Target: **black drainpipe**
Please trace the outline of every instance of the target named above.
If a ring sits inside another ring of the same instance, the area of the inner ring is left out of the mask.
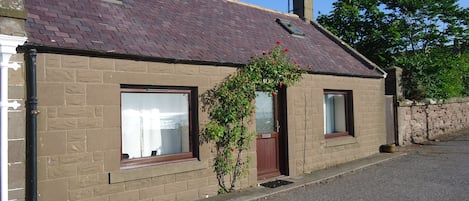
[[[26,201],[37,201],[37,113],[38,115],[37,105],[36,74],[36,61],[37,49],[27,49],[24,54],[25,63],[26,79],[26,94],[27,98],[26,103],[26,150],[25,187],[25,195]]]

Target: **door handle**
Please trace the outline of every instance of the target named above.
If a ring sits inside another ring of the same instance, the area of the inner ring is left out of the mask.
[[[280,121],[276,120],[276,132],[279,133],[280,127],[279,122]]]

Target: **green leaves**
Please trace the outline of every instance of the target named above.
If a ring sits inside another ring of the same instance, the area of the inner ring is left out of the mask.
[[[249,147],[256,134],[249,131],[251,119],[255,113],[255,107],[254,103],[256,91],[270,91],[275,94],[279,87],[283,87],[287,85],[292,85],[300,80],[303,72],[296,63],[287,60],[287,56],[288,49],[284,49],[278,41],[276,46],[262,56],[254,59],[244,67],[239,69],[235,74],[228,77],[220,84],[203,95],[204,108],[208,108],[210,121],[206,126],[202,133],[204,139],[215,143],[217,152],[215,157],[213,166],[216,173],[220,188],[219,193],[231,192],[234,188],[238,177],[247,171],[250,158],[242,155]],[[224,181],[228,177],[230,181]]]
[[[372,61],[385,68],[395,66],[404,68],[403,77],[408,80],[403,83],[406,98],[411,99],[434,98],[444,98],[467,95],[467,88],[461,87],[467,85],[467,76],[458,76],[454,73],[468,68],[462,67],[469,47],[469,8],[462,8],[457,4],[458,0],[427,0],[423,1],[411,0],[336,0],[333,11],[328,15],[322,15],[318,17],[318,22],[356,49]],[[457,77],[451,80],[450,76]]]

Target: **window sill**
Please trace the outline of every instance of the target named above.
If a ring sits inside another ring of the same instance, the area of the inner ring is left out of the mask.
[[[349,144],[353,144],[357,143],[357,139],[355,137],[351,136],[344,136],[340,137],[330,138],[326,139],[326,147],[332,147],[345,145]]]
[[[190,160],[192,161],[187,161],[154,166],[148,166],[140,168],[122,169],[117,171],[113,171],[109,173],[109,183],[111,184],[142,179],[173,174],[198,170],[204,169],[208,168],[208,162],[206,161]]]

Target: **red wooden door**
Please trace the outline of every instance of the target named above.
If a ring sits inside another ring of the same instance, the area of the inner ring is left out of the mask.
[[[257,162],[258,180],[262,180],[278,176],[280,175],[279,158],[279,127],[277,105],[277,97],[271,95],[267,92],[256,92],[256,127],[257,137],[256,141],[257,149]]]

